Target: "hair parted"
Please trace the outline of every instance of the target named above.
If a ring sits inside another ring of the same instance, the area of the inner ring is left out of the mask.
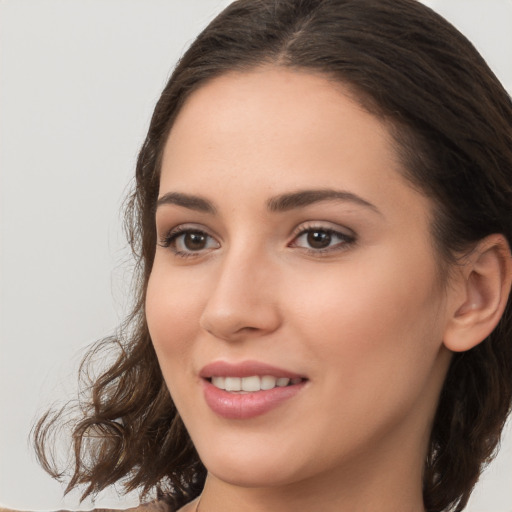
[[[275,65],[320,73],[348,87],[364,108],[387,122],[404,165],[406,179],[434,201],[436,212],[432,230],[443,262],[453,263],[453,255],[492,233],[502,233],[512,246],[512,100],[469,41],[440,16],[415,0],[235,0],[195,40],[176,67],[157,104],[137,162],[135,188],[126,206],[126,228],[137,263],[136,304],[121,334],[97,343],[81,366],[83,376],[96,355],[113,348],[117,354],[115,362],[98,377],[89,382],[78,403],[78,416],[71,424],[75,456],[68,490],[85,483],[84,497],[121,480],[128,491],[140,487],[145,494],[156,489],[177,507],[200,494],[206,473],[175,408],[161,374],[145,320],[144,302],[156,246],[154,211],[159,187],[159,166],[164,145],[178,111],[192,92],[208,81],[227,72],[249,70],[261,65]],[[424,469],[424,501],[427,512],[462,511],[483,468],[493,456],[512,403],[512,308],[510,299],[496,331],[474,349],[454,355],[438,405]],[[65,417],[64,410],[46,414],[34,428],[37,456],[47,471],[60,478],[50,453],[52,436]]]

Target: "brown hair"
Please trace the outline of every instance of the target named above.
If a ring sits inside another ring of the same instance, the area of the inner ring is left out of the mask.
[[[144,313],[145,292],[156,248],[154,209],[159,187],[159,168],[163,147],[175,118],[187,97],[205,82],[231,70],[247,70],[266,63],[320,72],[349,86],[364,107],[389,122],[409,180],[436,203],[436,216],[433,229],[442,260],[452,262],[452,255],[492,233],[503,233],[512,244],[512,102],[507,93],[468,40],[436,13],[414,0],[238,0],[221,13],[197,38],[176,67],[157,104],[136,167],[136,187],[128,203],[126,219],[130,242],[138,264],[137,303],[121,335],[103,341],[92,349],[81,369],[84,375],[96,356],[111,347],[117,349],[117,359],[103,374],[90,380],[79,403],[80,417],[72,424],[75,459],[68,489],[86,483],[85,496],[122,480],[128,490],[141,487],[144,494],[156,488],[177,506],[200,494],[206,473],[166,389],[150,339]],[[510,300],[496,331],[471,351],[454,355],[439,402],[424,470],[424,501],[427,511],[463,510],[485,463],[492,458],[512,402],[512,309]],[[44,467],[58,477],[47,448],[51,446],[51,434],[62,419],[62,412],[43,416],[34,431],[38,456]]]

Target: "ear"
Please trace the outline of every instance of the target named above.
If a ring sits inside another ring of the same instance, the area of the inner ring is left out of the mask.
[[[450,289],[450,308],[448,321],[444,335],[444,344],[449,350],[457,352],[469,350],[487,338],[497,325],[506,307],[511,288],[512,278],[512,258],[510,248],[504,236],[495,234],[482,239],[475,248],[465,259],[460,272],[456,277],[457,282],[454,287]]]

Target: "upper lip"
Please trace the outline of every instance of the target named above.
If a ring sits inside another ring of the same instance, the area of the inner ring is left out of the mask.
[[[225,361],[215,361],[204,366],[200,371],[199,376],[206,379],[217,376],[234,377],[266,376],[285,377],[290,379],[301,378],[305,378],[305,376],[295,372],[257,361],[246,360],[238,363],[233,363]]]

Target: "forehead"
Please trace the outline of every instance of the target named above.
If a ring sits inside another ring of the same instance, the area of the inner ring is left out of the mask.
[[[269,66],[262,66],[247,72],[232,71],[211,80],[204,84],[189,96],[178,114],[171,131],[172,138],[176,138],[176,132],[190,130],[196,136],[207,134],[202,130],[214,128],[218,136],[251,137],[256,141],[273,140],[275,135],[288,135],[291,140],[300,135],[314,132],[323,124],[344,121],[335,126],[340,141],[347,136],[344,129],[350,122],[352,129],[368,129],[383,142],[382,148],[386,150],[391,139],[385,125],[362,107],[349,86],[329,78],[325,75],[304,70]],[[238,131],[239,126],[244,128],[243,132]]]

